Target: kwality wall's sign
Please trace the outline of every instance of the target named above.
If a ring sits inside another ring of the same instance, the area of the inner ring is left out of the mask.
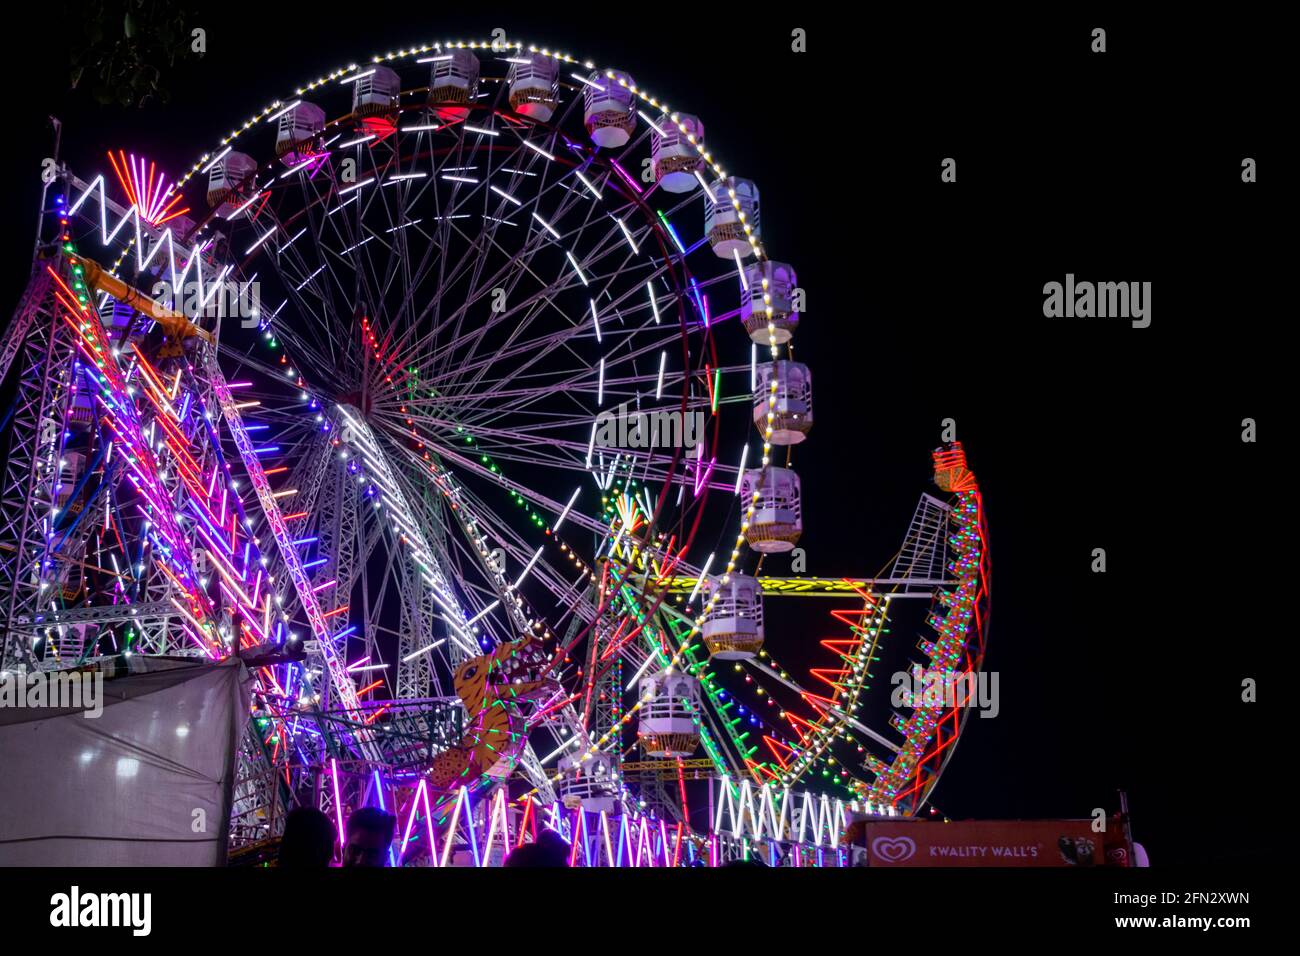
[[[1103,864],[1103,834],[1093,832],[1090,820],[1002,821],[956,821],[947,823],[923,820],[872,821],[865,823],[865,834],[868,865],[903,867],[1026,867],[1092,866]]]

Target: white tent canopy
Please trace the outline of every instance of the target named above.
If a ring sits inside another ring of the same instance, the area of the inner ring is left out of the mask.
[[[214,866],[225,865],[235,749],[248,721],[249,673],[238,660],[215,663],[186,658],[128,658],[102,681],[101,713],[85,707],[0,706],[0,866]]]

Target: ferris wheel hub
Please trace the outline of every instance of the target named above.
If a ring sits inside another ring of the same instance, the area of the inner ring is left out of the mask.
[[[338,395],[337,404],[362,419],[368,420],[373,409],[373,402],[368,391],[364,390],[354,390]]]

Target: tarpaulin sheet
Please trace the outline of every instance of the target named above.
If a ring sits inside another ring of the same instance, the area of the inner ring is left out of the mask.
[[[131,658],[128,673],[107,678],[102,684],[102,714],[91,718],[80,710],[0,706],[0,866],[210,866],[225,865],[235,749],[248,721],[249,673],[238,660],[215,663],[185,658]]]

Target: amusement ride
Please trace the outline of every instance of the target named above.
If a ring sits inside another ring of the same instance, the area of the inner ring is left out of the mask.
[[[237,753],[229,842],[233,860],[275,843],[290,808],[315,805],[339,823],[358,806],[381,806],[398,817],[393,866],[493,865],[548,826],[568,840],[574,866],[688,866],[755,857],[775,866],[851,866],[844,830],[854,819],[922,814],[967,722],[962,700],[908,699],[873,725],[872,693],[888,693],[886,661],[962,676],[979,673],[988,632],[989,551],[981,491],[957,441],[933,452],[933,482],[872,576],[806,577],[798,445],[814,436],[811,369],[793,357],[806,297],[777,237],[763,234],[758,185],[727,170],[706,144],[706,120],[666,104],[625,72],[543,46],[499,40],[416,45],[336,68],[276,97],[219,140],[196,147],[194,164],[173,183],[141,155],[116,150],[88,180],[61,163],[47,175],[32,277],[3,339],[5,457],[0,477],[0,594],[4,669],[65,670],[124,656],[242,657],[253,676],[250,719]],[[784,635],[764,626],[765,601],[792,603],[807,625]],[[821,637],[819,666],[782,666],[783,648]]]

